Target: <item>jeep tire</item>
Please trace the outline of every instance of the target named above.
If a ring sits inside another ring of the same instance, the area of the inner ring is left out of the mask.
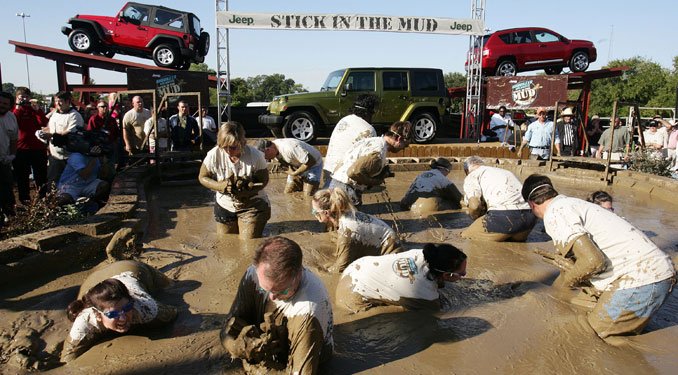
[[[83,28],[73,30],[68,37],[68,42],[69,46],[73,51],[83,53],[88,53],[93,52],[95,48],[96,40],[91,31]]]
[[[417,143],[426,143],[431,141],[435,138],[437,129],[437,122],[436,118],[427,112],[418,112],[413,115],[410,120],[412,124],[412,129],[414,133],[414,141]]]
[[[589,57],[587,53],[583,51],[576,51],[572,56],[569,63],[570,70],[573,72],[582,72],[587,70],[589,66]]]
[[[294,111],[288,118],[283,128],[283,135],[287,138],[294,138],[308,143],[314,140],[317,136],[318,122],[312,113],[305,111]]]
[[[210,38],[209,33],[203,31],[200,35],[200,39],[198,45],[198,51],[201,56],[206,56],[209,51],[210,45]]]
[[[502,60],[497,66],[495,73],[496,76],[515,76],[517,72],[517,68],[516,63],[511,60]]]
[[[168,44],[160,44],[153,50],[153,59],[156,65],[161,67],[172,68],[176,67],[177,65],[181,63],[179,54],[177,49],[175,46]]]

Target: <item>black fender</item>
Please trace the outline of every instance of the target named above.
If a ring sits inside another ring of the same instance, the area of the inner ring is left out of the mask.
[[[176,42],[177,44],[177,48],[183,48],[184,44],[183,40],[180,38],[176,36],[162,35],[156,35],[152,40],[147,43],[146,47],[150,49],[151,49],[157,44],[166,43],[170,41],[172,42]]]
[[[80,26],[89,26],[97,35],[100,41],[105,40],[105,35],[102,28],[100,24],[94,21],[77,18],[70,18],[68,22],[74,29],[79,28],[83,28]]]

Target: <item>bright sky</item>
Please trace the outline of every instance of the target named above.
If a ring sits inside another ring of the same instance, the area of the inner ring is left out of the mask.
[[[348,66],[403,66],[441,68],[445,72],[463,72],[469,38],[465,36],[414,34],[383,32],[237,30],[230,30],[231,76],[245,78],[258,75],[281,73],[312,91],[318,90],[328,72]],[[528,26],[547,27],[571,39],[592,40],[598,49],[598,59],[589,69],[600,68],[612,59],[642,56],[670,69],[674,55],[678,55],[673,25],[678,14],[678,3],[674,0],[619,1],[609,0],[572,0],[567,2],[542,0],[486,0],[486,27],[492,30]],[[26,42],[69,50],[66,36],[59,31],[74,14],[116,15],[125,1],[95,1],[73,0],[65,2],[50,0],[27,0],[20,1],[3,1],[4,12],[0,12],[3,40],[0,44],[0,62],[3,82],[11,82],[18,86],[28,83],[24,55],[16,53],[7,40],[23,41],[22,19],[14,14],[23,12],[31,16],[26,19]],[[231,0],[228,8],[233,11],[271,13],[286,12],[360,14],[398,16],[421,16],[441,18],[470,18],[471,0],[417,0],[413,1],[393,0],[353,0],[331,1],[305,0]],[[210,0],[163,0],[161,5],[195,13],[211,36],[212,44],[206,63],[216,69],[215,2]],[[28,56],[32,90],[50,94],[57,90],[56,65],[53,61]],[[125,74],[92,69],[92,78],[98,83],[125,83]],[[117,55],[115,57],[154,65],[152,61]],[[69,83],[79,83],[79,76],[69,74]]]

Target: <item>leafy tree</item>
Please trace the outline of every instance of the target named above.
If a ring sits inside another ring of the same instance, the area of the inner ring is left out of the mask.
[[[466,87],[466,75],[462,73],[456,72],[449,72],[444,74],[444,79],[446,87]]]
[[[293,79],[286,79],[283,74],[275,74],[271,75],[260,75],[247,78],[248,94],[250,95],[251,101],[271,101],[274,96],[290,93],[308,92],[306,91],[301,84],[296,84]]]
[[[14,84],[9,82],[5,82],[3,83],[2,84],[2,91],[10,93],[13,95],[15,94],[16,88]]]
[[[188,70],[191,71],[200,72],[204,72],[208,73],[212,75],[216,75],[216,71],[208,66],[206,63],[191,63],[191,64]]]

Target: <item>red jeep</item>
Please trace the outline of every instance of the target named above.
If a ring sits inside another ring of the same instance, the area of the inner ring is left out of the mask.
[[[72,27],[62,27],[62,33],[68,36],[68,42],[71,49],[76,52],[100,54],[110,58],[116,53],[146,58],[152,58],[157,66],[181,69],[187,69],[192,62],[202,63],[209,49],[209,34],[201,29],[199,18],[194,14],[164,7],[128,2],[115,17],[84,15],[77,15],[67,21]]]
[[[549,29],[538,27],[527,27],[502,30],[483,36],[482,63],[482,69],[485,74],[501,76],[512,76],[519,72],[542,69],[548,74],[559,74],[565,66],[573,72],[581,72],[586,70],[591,62],[597,61],[597,50],[591,41],[569,39]]]

